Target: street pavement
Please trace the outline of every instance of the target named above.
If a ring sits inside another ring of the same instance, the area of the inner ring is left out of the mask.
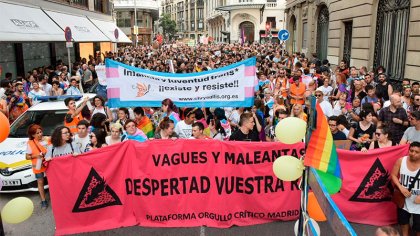
[[[233,227],[226,229],[211,228],[205,227],[181,228],[149,228],[136,226],[111,230],[90,233],[80,234],[92,236],[101,235],[118,235],[165,236],[234,236],[272,236],[270,235],[290,236],[294,236],[294,227],[295,221],[277,222],[244,227]],[[55,223],[51,208],[51,206],[47,209],[41,209],[39,194],[36,192],[26,192],[26,193],[0,194],[0,206],[1,208],[11,199],[22,196],[30,198],[34,204],[34,214],[26,221],[19,224],[11,224],[3,223],[5,235],[29,236],[34,235],[44,235],[42,236],[54,235],[55,231]],[[356,224],[352,224],[355,230],[358,235],[374,235],[376,228],[375,226]],[[327,222],[319,222],[321,235],[334,235]]]

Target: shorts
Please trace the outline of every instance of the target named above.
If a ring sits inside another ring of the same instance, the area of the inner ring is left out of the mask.
[[[35,178],[38,179],[44,178],[45,176],[45,172],[43,172],[35,174]]]
[[[420,214],[414,214],[410,213],[403,209],[398,208],[397,211],[398,224],[402,225],[406,225],[409,224],[411,216],[413,216],[413,222],[412,229],[417,232],[420,232]]]

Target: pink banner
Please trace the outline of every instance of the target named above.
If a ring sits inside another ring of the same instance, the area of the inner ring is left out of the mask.
[[[400,146],[372,150],[367,153],[357,152],[357,155],[351,151],[337,150],[341,167],[343,179],[342,187],[339,193],[331,196],[349,222],[365,224],[380,226],[394,224],[397,222],[396,213],[396,205],[391,201],[392,193],[392,188],[390,174],[395,163],[398,158],[408,155],[408,145]]]
[[[276,143],[222,142],[211,140],[156,140],[143,143],[130,141],[100,149],[75,157],[60,157],[53,160],[50,164],[47,172],[49,180],[51,198],[54,216],[56,221],[56,234],[70,234],[102,230],[136,225],[155,227],[191,227],[204,225],[223,228],[235,225],[242,226],[270,222],[276,220],[296,220],[299,214],[300,192],[296,182],[283,182],[275,177],[272,170],[274,160],[284,155],[300,156],[304,153],[303,144],[288,145]]]

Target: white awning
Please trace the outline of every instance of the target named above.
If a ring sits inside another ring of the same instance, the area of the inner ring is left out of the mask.
[[[87,17],[83,16],[79,16],[62,13],[46,10],[45,12],[64,30],[66,27],[70,27],[72,33],[72,37],[75,42],[107,42],[112,41],[102,33]],[[63,36],[64,38],[64,33]]]
[[[98,20],[96,19],[89,18],[94,25],[96,25],[99,30],[115,43],[132,43],[132,41],[126,36],[122,30],[118,28],[114,22]],[[115,30],[118,30],[118,39],[116,39],[115,34]]]
[[[0,41],[7,41],[16,42],[29,41],[33,42],[46,41],[50,42],[65,41],[64,32],[38,7],[32,7],[0,2]]]

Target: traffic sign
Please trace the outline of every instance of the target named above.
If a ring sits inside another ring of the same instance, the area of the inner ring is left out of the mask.
[[[288,30],[282,29],[278,34],[278,36],[279,40],[286,41],[289,39],[290,35]]]
[[[118,39],[119,35],[119,32],[117,28],[114,30],[114,35],[115,39]]]
[[[72,33],[70,27],[66,27],[64,31],[65,35],[65,38],[67,42],[71,42],[72,40]]]

